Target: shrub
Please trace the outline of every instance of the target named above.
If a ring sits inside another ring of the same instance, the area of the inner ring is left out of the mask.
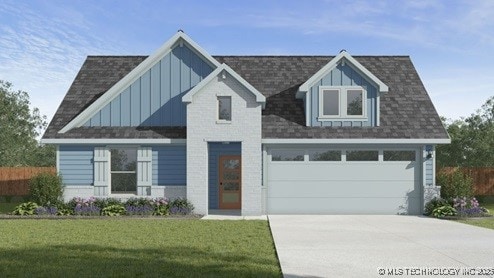
[[[34,215],[36,212],[37,207],[38,209],[38,204],[37,204],[34,202],[26,202],[16,206],[13,212],[14,215]]]
[[[438,197],[434,198],[428,202],[426,204],[424,210],[424,214],[428,216],[432,215],[434,209],[447,205],[451,205],[447,200],[440,198],[436,198]]]
[[[149,198],[136,198],[134,197],[129,199],[124,203],[126,207],[127,206],[146,206],[144,205],[152,206],[153,204],[153,200]]]
[[[55,174],[47,173],[41,173],[34,177],[30,180],[29,185],[30,199],[34,202],[43,206],[57,204],[62,198],[63,192],[62,181],[61,177]]]
[[[472,197],[473,195],[473,179],[467,174],[462,173],[458,167],[453,172],[449,173],[439,173],[437,177],[437,184],[441,186],[441,197],[446,199],[450,198],[454,198],[459,196]]]
[[[147,204],[148,205],[137,205],[135,206],[131,205],[127,205],[125,208],[127,216],[128,215],[153,215],[153,214],[155,210],[151,205]]]
[[[57,215],[58,211],[58,208],[54,206],[48,206],[46,207],[40,206],[36,208],[35,213],[38,215]]]
[[[115,205],[110,205],[103,208],[101,212],[102,215],[107,216],[119,216],[124,215],[126,211],[124,206],[121,204],[113,204]]]
[[[438,218],[442,218],[448,216],[452,216],[456,215],[457,212],[455,208],[454,209],[450,204],[435,208],[432,213],[433,216]]]
[[[480,207],[480,205],[476,198],[458,197],[453,199],[453,206],[457,211],[458,216],[463,217],[473,217],[484,216],[488,214],[488,210],[484,208]]]
[[[123,201],[122,203],[119,199],[113,198],[95,198],[94,203],[94,205],[100,208],[103,208],[114,205],[118,205],[123,206]]]
[[[70,210],[72,210],[75,215],[95,216],[100,215],[101,209],[100,207],[96,205],[97,200],[95,197],[91,197],[87,199],[79,198],[81,197],[76,197],[71,200],[67,205]]]
[[[184,215],[189,214],[193,212],[194,208],[193,204],[186,199],[184,198],[177,198],[169,203],[169,210],[171,214],[180,214]]]

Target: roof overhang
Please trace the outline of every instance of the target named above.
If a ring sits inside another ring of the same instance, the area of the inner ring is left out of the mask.
[[[409,144],[422,145],[429,144],[433,145],[440,144],[447,144],[451,143],[451,139],[447,138],[443,139],[369,139],[365,138],[365,139],[360,138],[358,139],[262,139],[262,144]]]
[[[256,102],[261,103],[264,109],[265,107],[266,99],[264,95],[261,93],[226,64],[221,64],[211,73],[204,79],[182,97],[182,101],[186,103],[191,103],[193,100],[193,96],[199,92],[208,84],[215,78],[220,75],[222,75],[226,73],[233,77],[236,80],[246,89],[255,96]]]
[[[220,66],[220,63],[183,32],[179,31],[159,48],[156,52],[148,57],[124,77],[116,83],[100,97],[62,128],[58,133],[64,133],[76,127],[80,127],[98,111],[113,100],[122,91],[128,87],[147,71],[152,68],[155,64],[173,50],[177,45],[184,44],[188,46],[191,50],[195,52],[200,56],[204,57],[205,61],[214,69]]]
[[[41,142],[43,144],[51,144],[60,145],[64,144],[93,145],[121,144],[125,144],[132,145],[137,144],[141,145],[170,144],[185,144],[187,139],[170,139],[166,138],[160,139],[152,139],[138,138],[134,139],[130,138],[126,139],[110,138],[103,138],[85,139],[83,138],[79,139],[65,138],[57,138],[55,139],[42,139]]]
[[[380,93],[384,93],[389,91],[388,86],[368,70],[348,53],[343,50],[327,64],[312,76],[304,83],[299,87],[299,90],[296,95],[297,98],[302,98],[316,82],[317,82],[331,71],[338,66],[339,63],[346,63],[350,64],[353,68],[369,79],[372,83],[376,84],[377,88]]]

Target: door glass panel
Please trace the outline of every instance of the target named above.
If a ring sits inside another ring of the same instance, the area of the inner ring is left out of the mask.
[[[415,161],[415,151],[384,151],[383,153],[384,157],[384,161]]]
[[[237,159],[227,159],[223,161],[223,165],[224,169],[239,169],[240,163],[241,162]]]
[[[223,185],[223,190],[226,191],[238,191],[240,187],[238,182],[224,182]]]
[[[238,203],[239,201],[240,194],[238,193],[223,193],[223,197],[222,202],[225,203]]]
[[[240,173],[237,171],[227,171],[223,172],[223,179],[226,180],[239,180],[240,178]]]
[[[347,161],[378,161],[378,156],[379,158],[378,151],[347,151],[346,154]]]

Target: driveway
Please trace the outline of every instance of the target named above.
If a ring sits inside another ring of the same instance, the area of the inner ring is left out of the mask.
[[[414,276],[418,273],[430,277],[445,276],[454,277],[455,271],[460,271],[460,278],[462,273],[473,274],[477,271],[468,268],[488,267],[481,277],[494,277],[494,230],[448,221],[417,216],[347,215],[269,215],[269,221],[284,277],[367,277]],[[378,271],[385,271],[384,275],[380,275]]]

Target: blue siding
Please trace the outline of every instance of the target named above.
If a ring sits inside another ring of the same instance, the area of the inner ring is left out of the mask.
[[[376,118],[377,90],[375,86],[362,76],[350,66],[347,63],[345,66],[339,65],[320,80],[316,84],[310,88],[311,100],[311,116],[310,118],[312,126],[376,126]],[[367,87],[367,121],[346,120],[342,118],[342,121],[318,121],[319,113],[319,86],[363,86]]]
[[[217,209],[219,206],[218,170],[219,171],[218,167],[219,155],[241,155],[241,143],[232,143],[228,144],[216,143],[208,143],[209,151],[208,159],[209,169],[209,209]]]
[[[179,146],[163,146],[153,147],[152,152],[152,179],[153,185],[186,185],[186,145],[181,145]]]
[[[94,169],[93,165],[94,147],[90,146],[59,146],[59,165],[60,169],[58,169],[62,176],[64,184],[68,186],[75,185],[93,185],[93,173]]]
[[[213,70],[200,56],[186,46],[177,46],[138,79],[107,105],[94,115],[84,126],[186,126],[186,106],[181,100],[183,95],[196,85]]]

